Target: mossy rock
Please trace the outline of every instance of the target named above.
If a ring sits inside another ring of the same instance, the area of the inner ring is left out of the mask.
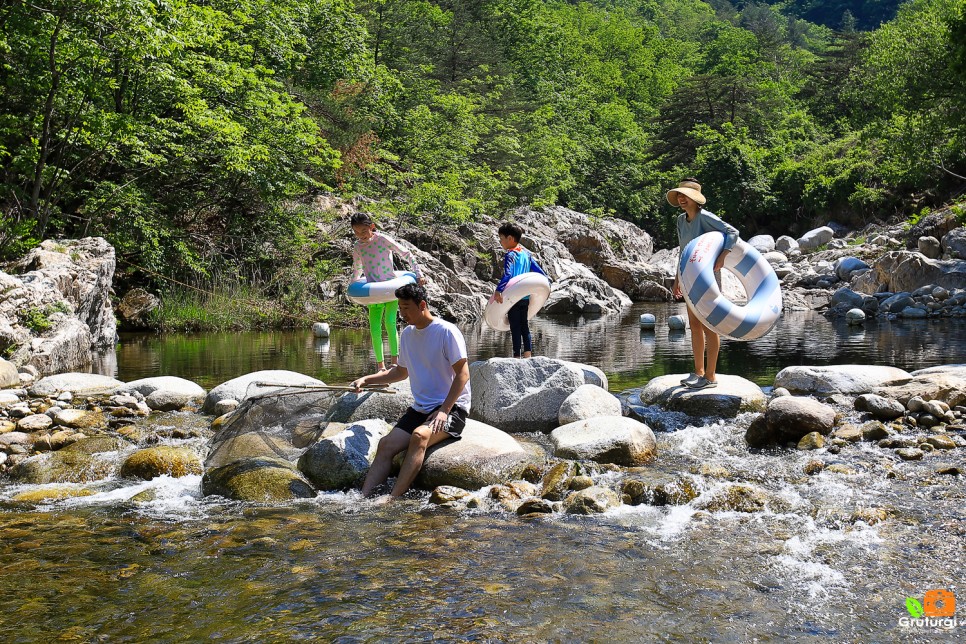
[[[122,477],[150,480],[159,476],[166,475],[176,478],[194,474],[203,474],[203,467],[200,457],[191,449],[181,447],[159,446],[140,450],[131,455],[122,465],[120,473]]]
[[[569,514],[580,514],[585,515],[602,513],[620,505],[620,499],[614,491],[600,486],[593,486],[576,492],[572,492],[566,499],[564,503],[565,511]]]
[[[84,497],[94,495],[93,491],[89,489],[72,487],[56,486],[24,491],[12,497],[12,501],[27,503],[38,504],[69,498]]]
[[[577,475],[577,468],[575,463],[568,461],[563,461],[553,466],[542,479],[542,490],[541,497],[547,500],[554,501],[560,501],[564,499],[568,493],[567,481],[573,476]]]
[[[626,479],[622,484],[621,492],[625,503],[629,505],[636,505],[647,504],[656,506],[683,505],[688,503],[700,495],[693,479],[681,476],[667,476],[659,473],[655,473],[647,479]]]
[[[17,482],[35,484],[60,483],[83,483],[103,479],[116,474],[118,467],[116,459],[97,458],[100,453],[119,451],[130,444],[123,440],[107,437],[94,437],[80,440],[58,451],[39,455],[18,463],[10,472],[11,478]]]
[[[218,495],[234,500],[260,502],[282,502],[302,498],[314,498],[317,492],[308,481],[288,462],[280,459],[258,457],[254,458],[244,458],[206,472],[202,480],[202,494],[207,495]]]
[[[787,510],[787,503],[780,499],[772,496],[763,490],[743,484],[728,485],[716,493],[709,499],[700,504],[698,509],[706,510],[710,512],[718,512],[729,511],[747,513],[761,512],[767,507],[779,512]]]

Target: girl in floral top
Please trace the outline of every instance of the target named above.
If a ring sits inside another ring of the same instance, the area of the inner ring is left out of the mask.
[[[416,275],[420,285],[426,283],[411,253],[389,236],[377,231],[374,222],[367,213],[355,213],[350,221],[356,240],[353,250],[353,270],[352,281],[360,280],[364,274],[367,282],[379,282],[394,279],[393,258],[394,252],[402,258]],[[384,318],[389,342],[390,356],[389,365],[396,364],[398,353],[398,336],[397,325],[398,301],[394,299],[389,302],[368,305],[370,333],[378,369],[385,370],[382,326]]]

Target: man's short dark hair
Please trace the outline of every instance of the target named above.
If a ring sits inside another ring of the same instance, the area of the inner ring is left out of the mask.
[[[523,235],[523,229],[515,223],[509,222],[505,222],[499,227],[498,232],[501,235],[508,237],[512,237],[516,242],[520,241]]]
[[[362,212],[356,212],[351,216],[350,221],[351,226],[363,225],[368,226],[372,225],[375,223],[372,218],[368,213]]]
[[[395,295],[397,299],[410,301],[416,303],[417,305],[421,302],[428,302],[426,291],[422,286],[414,283],[410,283],[402,286],[395,290]]]

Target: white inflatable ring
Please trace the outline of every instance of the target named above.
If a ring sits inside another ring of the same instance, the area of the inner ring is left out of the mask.
[[[720,232],[708,232],[694,239],[686,247],[679,261],[680,286],[687,302],[704,324],[722,336],[738,340],[753,340],[767,334],[774,326],[782,312],[782,297],[778,278],[771,266],[755,248],[739,239],[725,259],[724,267],[737,276],[748,295],[748,302],[743,306],[735,304],[723,296],[715,279],[713,265],[724,246],[724,235]]]
[[[416,283],[417,279],[415,274],[411,272],[395,271],[395,279],[378,282],[368,282],[365,278],[349,283],[347,290],[347,298],[355,303],[363,305],[386,303],[396,299],[395,294],[396,289],[407,284]]]
[[[499,303],[491,297],[484,310],[484,318],[489,327],[499,331],[506,331],[510,329],[507,313],[511,307],[525,297],[529,296],[528,319],[533,318],[546,302],[550,294],[550,282],[544,275],[533,272],[527,272],[510,279],[502,293],[503,302]]]

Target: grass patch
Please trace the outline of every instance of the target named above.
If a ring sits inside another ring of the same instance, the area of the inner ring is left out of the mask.
[[[53,322],[50,318],[57,313],[66,313],[70,312],[70,306],[65,302],[61,301],[53,304],[42,307],[31,307],[19,313],[18,317],[21,324],[29,329],[36,334],[42,333],[47,331],[53,327]]]

